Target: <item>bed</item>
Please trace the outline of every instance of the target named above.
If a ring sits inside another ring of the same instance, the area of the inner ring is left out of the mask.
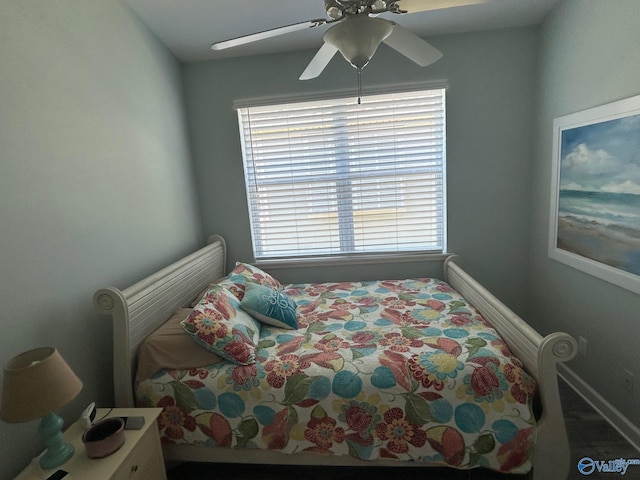
[[[227,275],[225,239],[214,235],[205,247],[123,290],[108,286],[94,294],[95,308],[112,320],[115,406],[161,406],[165,410],[159,421],[165,460],[278,464],[330,465],[447,466],[460,469],[481,467],[507,473],[527,473],[534,479],[565,478],[569,468],[569,449],[559,397],[556,365],[572,359],[578,349],[574,338],[562,332],[541,336],[457,265],[457,256],[449,256],[444,262],[445,281],[431,278],[338,283],[283,285],[261,270],[241,262]],[[147,367],[146,350],[151,338],[171,323],[173,329],[180,330],[184,350],[204,357],[187,364],[174,363],[162,369]],[[294,325],[279,323],[263,323],[264,313],[248,309],[245,302],[267,288],[294,307]],[[211,323],[201,323],[211,309],[251,319],[233,326],[233,342],[208,345]],[[210,362],[207,358],[204,347],[217,347]]]

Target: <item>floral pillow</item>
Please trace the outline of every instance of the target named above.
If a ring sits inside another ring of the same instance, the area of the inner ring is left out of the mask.
[[[263,285],[275,289],[281,289],[282,287],[280,282],[269,274],[263,271],[257,267],[246,263],[236,262],[235,268],[232,271],[229,276],[236,274],[243,276],[247,283],[253,283]]]
[[[224,288],[232,293],[236,297],[238,301],[242,300],[246,289],[247,281],[245,277],[239,274],[231,272],[228,276],[221,280],[220,280],[215,284]]]
[[[183,329],[198,343],[210,351],[232,362],[243,365],[255,364],[256,347],[259,338],[260,324],[247,313],[243,311],[237,298],[229,291],[219,285],[213,285],[187,318],[181,322]]]
[[[298,325],[296,314],[297,304],[285,294],[279,291],[269,287],[248,282],[243,299],[240,304],[241,308],[255,318],[267,324],[287,329],[297,329]]]

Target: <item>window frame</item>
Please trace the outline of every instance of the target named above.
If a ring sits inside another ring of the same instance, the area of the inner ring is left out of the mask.
[[[373,263],[425,261],[434,260],[439,261],[448,256],[447,249],[448,234],[447,229],[446,121],[446,90],[447,86],[445,82],[422,82],[417,84],[366,90],[362,96],[364,103],[368,96],[381,94],[398,93],[433,90],[442,90],[442,152],[439,160],[440,164],[441,180],[439,187],[439,193],[441,201],[441,213],[439,229],[442,233],[442,248],[390,251],[360,252],[329,253],[323,254],[304,254],[276,256],[261,256],[254,237],[255,230],[252,217],[251,196],[247,185],[248,177],[243,125],[240,109],[247,109],[253,107],[293,104],[301,102],[312,102],[318,100],[337,100],[347,97],[353,97],[352,92],[328,92],[321,94],[298,96],[275,97],[264,99],[253,99],[234,102],[234,106],[238,111],[238,119],[243,161],[243,171],[247,196],[247,205],[251,232],[254,261],[258,264],[280,267],[303,265],[308,266],[312,265],[367,264]]]

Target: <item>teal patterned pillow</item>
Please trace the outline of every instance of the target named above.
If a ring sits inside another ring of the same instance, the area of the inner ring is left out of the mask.
[[[298,325],[296,314],[297,304],[284,293],[266,286],[252,283],[247,283],[245,294],[240,304],[241,308],[258,320],[266,324],[287,329],[297,329]]]
[[[238,364],[247,365],[255,363],[256,346],[259,339],[260,325],[258,321],[241,309],[239,301],[232,293],[221,286],[214,284],[195,307],[189,317],[181,322],[183,328],[195,341],[208,350],[219,355],[224,358]]]

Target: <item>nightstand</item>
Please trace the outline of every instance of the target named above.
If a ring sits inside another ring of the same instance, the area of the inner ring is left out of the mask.
[[[145,423],[141,430],[125,430],[125,442],[120,449],[109,456],[99,459],[91,459],[87,457],[85,447],[82,441],[83,429],[79,422],[74,423],[63,434],[64,441],[72,444],[75,449],[74,456],[65,463],[57,468],[68,472],[69,480],[166,480],[166,475],[164,462],[156,420],[163,409],[157,408],[115,408],[111,409],[97,409],[95,420],[118,416],[145,416]],[[44,480],[57,469],[42,471],[36,459],[29,465],[15,480]]]

